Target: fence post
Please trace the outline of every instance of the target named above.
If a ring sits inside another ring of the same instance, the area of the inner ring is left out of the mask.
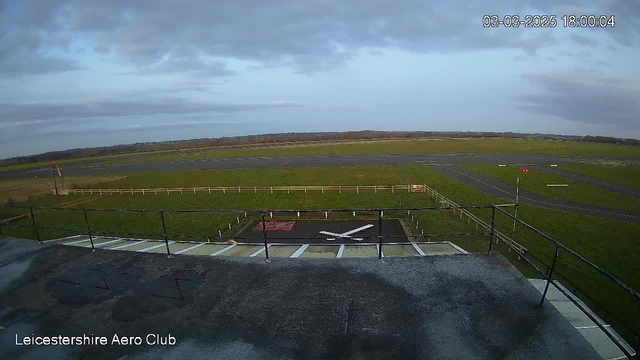
[[[265,215],[266,214],[262,213],[262,222],[263,234],[265,253],[265,258],[268,262],[269,261],[268,246],[267,234],[266,230]]]
[[[30,213],[32,221],[32,223],[34,227],[36,233],[36,237],[38,241],[40,241],[40,237],[33,212],[33,207],[30,207]]]
[[[553,275],[559,253],[559,248],[556,243],[556,248],[555,253],[547,279],[547,282],[541,299],[539,304],[540,308],[542,306],[548,290],[550,284],[553,279]]]
[[[165,238],[165,244],[168,256],[169,257],[171,257],[170,249],[169,247],[165,221],[164,212],[162,209],[160,212],[163,230],[164,240]]]
[[[496,207],[494,206],[492,206],[492,214],[491,229],[489,243],[489,247],[488,254],[491,254],[492,249],[493,239],[495,231],[495,221]]]
[[[95,251],[95,248],[92,236],[92,234],[88,218],[87,210],[85,209],[82,211],[84,212],[84,216],[87,227],[88,233],[89,236],[92,249],[92,251]]]
[[[378,233],[378,260],[381,260],[382,256],[382,215],[380,209],[378,212],[378,220],[379,224]]]

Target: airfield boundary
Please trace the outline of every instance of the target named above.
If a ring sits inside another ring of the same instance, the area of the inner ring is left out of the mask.
[[[394,194],[396,191],[411,192],[424,192],[426,185],[403,184],[405,185],[303,185],[281,186],[220,186],[198,187],[150,188],[129,188],[125,189],[107,188],[68,189],[68,194],[79,195],[84,195],[143,194],[167,194],[174,193],[187,194],[220,192],[224,193],[231,192],[237,193],[248,192],[285,192],[289,193],[294,192],[333,192],[354,191],[357,193],[364,191],[377,193],[379,191],[389,191]]]

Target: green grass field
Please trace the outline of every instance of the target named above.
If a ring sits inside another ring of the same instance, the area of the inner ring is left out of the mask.
[[[563,166],[564,169],[582,174],[608,180],[617,183],[634,187],[640,189],[640,166],[607,165],[570,165],[566,166]]]
[[[428,184],[461,205],[476,205],[502,203],[504,201],[480,193],[428,167],[422,166],[372,166],[368,167],[226,170],[139,174],[107,184],[111,187],[178,187],[220,185],[278,185],[323,184],[327,185],[368,184]],[[282,193],[272,194],[265,192],[257,193],[238,193],[131,195],[112,195],[100,197],[77,207],[98,208],[180,209],[283,209],[300,208],[319,209],[324,208],[415,207],[437,205],[426,194],[414,193],[360,193]],[[521,205],[519,214],[521,218],[588,258],[635,289],[640,289],[640,267],[637,261],[639,224],[627,223]],[[625,293],[598,274],[565,254],[561,255],[557,269],[585,292],[631,324],[640,324],[640,310]],[[89,212],[92,231],[161,234],[159,213],[141,213],[133,214],[118,212],[93,213]],[[216,234],[218,229],[235,220],[235,214],[223,215],[196,214],[192,215],[168,213],[166,219],[169,234],[185,233],[203,236]],[[549,265],[555,248],[540,236],[520,225],[512,232],[512,221],[502,214],[496,217],[497,228],[527,248],[531,254]],[[51,211],[35,214],[39,226],[56,226],[73,228],[71,232],[60,231],[42,232],[44,237],[55,237],[87,232],[82,212],[74,211],[55,212]],[[426,232],[474,232],[475,227],[448,211],[416,214]],[[449,239],[471,251],[486,251],[487,239],[483,235],[474,237]],[[3,234],[34,238],[33,229],[2,227]],[[47,197],[30,203],[38,205],[83,198],[79,196]],[[497,248],[512,260],[514,264],[528,277],[534,274],[524,264],[508,254],[502,245]],[[476,214],[488,222],[491,216],[489,210],[476,210]],[[30,220],[24,219],[21,223],[28,224]]]
[[[606,207],[640,211],[640,200],[620,194],[602,189],[595,186],[571,180],[564,177],[548,174],[540,171],[532,170],[526,173],[521,172],[521,167],[510,166],[504,167],[499,167],[495,165],[464,165],[464,167],[511,185],[515,188],[516,184],[516,178],[520,176],[520,189],[555,199],[569,201]],[[568,187],[547,187],[546,184],[568,184]]]
[[[198,153],[164,155],[113,160],[104,163],[111,164],[145,162],[170,161],[193,159],[244,157],[263,156],[327,155],[334,154],[415,154],[438,153],[501,153],[534,154],[589,155],[632,157],[640,157],[640,148],[636,147],[606,144],[588,143],[564,141],[517,139],[449,139],[435,140],[392,141],[370,142],[319,145],[321,144],[278,146],[258,149],[222,150],[205,151]]]

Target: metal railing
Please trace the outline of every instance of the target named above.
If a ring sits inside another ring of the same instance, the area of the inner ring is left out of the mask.
[[[202,237],[202,235],[168,234],[165,219],[165,213],[182,213],[241,214],[250,213],[259,215],[262,222],[262,241],[264,248],[265,259],[269,260],[269,247],[274,240],[285,239],[277,237],[269,237],[266,228],[267,215],[270,219],[275,214],[295,214],[299,217],[301,213],[324,213],[325,219],[328,213],[360,213],[375,214],[378,222],[378,232],[376,236],[362,236],[363,240],[374,240],[378,250],[378,259],[382,258],[384,239],[403,238],[407,240],[407,236],[384,235],[383,230],[383,224],[384,212],[441,211],[458,211],[470,218],[474,217],[480,222],[487,225],[486,229],[488,233],[488,254],[492,253],[494,241],[499,245],[499,238],[507,248],[517,250],[520,258],[533,267],[540,275],[546,279],[546,283],[539,305],[543,305],[550,285],[553,285],[592,320],[621,350],[626,356],[632,359],[635,355],[628,351],[622,342],[609,332],[597,318],[589,312],[587,308],[568,293],[566,289],[555,281],[556,267],[561,251],[570,255],[597,272],[630,295],[640,305],[640,294],[620,280],[573,250],[501,208],[514,206],[514,204],[498,205],[456,206],[403,208],[336,209],[324,209],[312,210],[308,209],[290,210],[198,210],[134,209],[101,209],[79,208],[35,207],[14,206],[5,208],[15,208],[28,209],[31,225],[19,224],[0,224],[0,238],[2,234],[2,227],[12,226],[33,228],[37,239],[41,239],[39,229],[54,230],[72,230],[67,228],[38,226],[35,215],[34,210],[58,210],[83,212],[84,221],[92,249],[96,249],[93,240],[94,236],[119,235],[145,236],[164,239],[167,255],[172,256],[169,245],[169,238],[185,238]],[[163,232],[155,234],[127,233],[98,233],[93,231],[88,216],[89,212],[121,212],[154,213],[158,214],[158,222]],[[542,237],[556,247],[551,265],[547,265],[535,257],[518,244],[514,245],[511,239],[503,235],[502,240],[500,234],[495,228],[496,212],[506,215]],[[491,209],[492,219],[490,225],[469,212],[470,209]],[[637,348],[639,336],[628,325],[616,318],[617,322],[626,328],[627,334],[632,333],[631,338],[627,337]],[[430,236],[460,236],[485,234],[481,233],[472,233],[430,234]],[[286,240],[300,240],[325,239],[321,237],[286,238]],[[546,271],[541,270],[539,266],[532,262],[531,258],[547,267]],[[304,243],[288,242],[291,246]],[[237,239],[243,238],[233,236]]]

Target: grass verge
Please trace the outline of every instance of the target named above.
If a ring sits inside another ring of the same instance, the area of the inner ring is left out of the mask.
[[[553,199],[569,201],[605,207],[623,209],[635,211],[640,211],[640,200],[577,181],[571,180],[561,176],[552,175],[539,171],[532,170],[525,173],[521,172],[521,168],[513,166],[501,167],[494,165],[464,165],[465,168],[472,170],[484,175],[491,177],[504,183],[512,185],[515,190],[516,182],[516,178],[520,176],[520,189],[544,196]],[[568,187],[548,187],[547,184],[568,184]]]

